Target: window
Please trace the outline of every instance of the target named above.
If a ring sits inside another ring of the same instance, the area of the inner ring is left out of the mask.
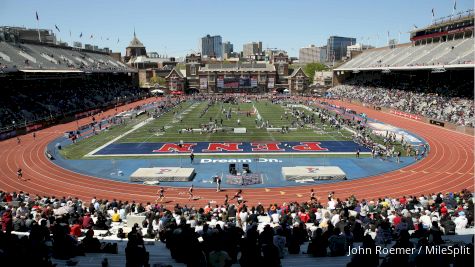
[[[196,75],[196,68],[194,64],[193,63],[190,67],[190,71],[191,75]]]
[[[280,64],[278,68],[279,75],[284,75],[284,71],[285,71],[284,65]]]

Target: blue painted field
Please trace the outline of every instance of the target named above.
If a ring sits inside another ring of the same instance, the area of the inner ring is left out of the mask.
[[[384,162],[380,159],[347,157],[299,157],[297,153],[295,157],[279,157],[279,155],[260,155],[256,161],[257,157],[249,156],[249,158],[215,158],[211,155],[207,156],[197,155],[193,164],[186,153],[179,158],[170,158],[130,159],[102,159],[80,160],[67,160],[62,158],[53,144],[60,143],[65,146],[69,141],[64,138],[60,138],[47,147],[57,157],[53,162],[66,169],[83,174],[117,181],[128,182],[131,174],[139,168],[158,167],[194,167],[197,174],[193,182],[161,182],[162,185],[170,186],[187,187],[192,183],[197,187],[215,188],[215,184],[211,182],[214,175],[227,175],[229,163],[237,163],[238,168],[242,168],[242,163],[248,163],[253,173],[262,173],[263,184],[245,186],[250,188],[298,186],[303,184],[284,180],[281,171],[281,167],[300,166],[339,166],[347,175],[348,181],[381,174],[399,169],[413,163],[414,159],[410,157],[401,158],[401,163],[397,164],[394,158]],[[222,184],[222,188],[236,188],[236,185],[228,184],[225,177]],[[341,181],[318,181],[313,184],[340,182]]]
[[[311,141],[307,142],[268,142],[264,143],[260,142],[193,142],[180,144],[176,143],[114,143],[106,146],[92,155],[161,155],[181,153],[194,153],[198,155],[202,153],[207,154],[227,153],[240,154],[250,153],[254,154],[277,153],[313,153],[318,152],[339,153],[343,152],[350,153],[355,153],[358,149],[362,152],[369,152],[370,150],[351,141],[325,141],[317,142]]]

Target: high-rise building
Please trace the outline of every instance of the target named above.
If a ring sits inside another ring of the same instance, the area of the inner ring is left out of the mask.
[[[223,57],[225,58],[229,58],[233,52],[233,44],[228,41],[227,41],[223,43],[223,50],[222,48],[223,53]]]
[[[299,63],[305,63],[303,64],[312,63],[316,63],[316,62],[320,63],[325,62],[326,58],[326,46],[320,47],[314,46],[316,45],[310,45],[312,46],[301,48],[299,50]]]
[[[206,36],[201,38],[200,43],[201,51],[201,55],[204,56],[219,58],[223,58],[223,50],[222,37],[218,35],[214,36],[210,36],[209,34]]]
[[[260,55],[262,52],[262,42],[258,41],[260,42],[256,42],[248,43],[243,45],[243,56],[244,58],[248,58],[258,54]]]
[[[346,56],[347,52],[347,47],[356,44],[356,38],[346,37],[335,36],[331,36],[328,38],[327,45],[327,53],[326,58],[328,62],[337,61],[341,60],[342,58]]]

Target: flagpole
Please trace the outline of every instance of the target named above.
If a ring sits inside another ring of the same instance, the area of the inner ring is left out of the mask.
[[[41,44],[41,38],[39,28],[39,21],[37,21],[37,29],[39,41]]]
[[[452,17],[455,15],[456,7],[456,0],[454,0],[454,4],[453,8]]]
[[[41,42],[41,38],[39,28],[39,17],[37,11],[36,13],[37,27],[38,37],[40,44]]]

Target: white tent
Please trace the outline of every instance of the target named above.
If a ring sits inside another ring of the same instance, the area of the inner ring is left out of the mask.
[[[156,89],[149,91],[154,94],[163,94],[164,92],[164,91],[159,89]]]

